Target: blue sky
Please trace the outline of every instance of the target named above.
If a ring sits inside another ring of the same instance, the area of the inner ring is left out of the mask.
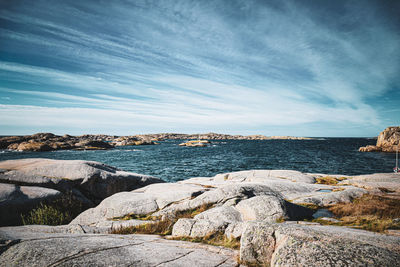
[[[400,8],[399,1],[254,1],[250,0],[202,1],[127,1],[4,1],[0,1],[0,135],[45,132],[77,134],[98,133],[125,135],[142,133],[173,132],[191,133],[212,131],[222,133],[309,136],[375,136],[388,125],[400,125],[400,18],[396,13]]]

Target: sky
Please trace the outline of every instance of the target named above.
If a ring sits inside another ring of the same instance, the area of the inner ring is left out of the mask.
[[[86,1],[0,0],[0,135],[29,134],[40,132],[50,132],[58,134],[109,134],[124,135],[166,132],[191,133],[261,134],[268,135],[373,137],[388,126],[400,125],[400,1],[354,1],[286,0],[256,1],[250,0],[202,1],[194,0],[144,1],[138,0]]]

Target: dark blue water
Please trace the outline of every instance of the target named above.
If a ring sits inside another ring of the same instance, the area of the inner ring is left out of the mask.
[[[329,138],[322,140],[271,140],[259,141],[237,140],[215,141],[208,147],[179,147],[180,140],[167,140],[158,145],[148,146],[125,147],[104,151],[67,151],[45,152],[18,152],[0,151],[0,160],[40,157],[56,159],[75,159],[99,161],[128,171],[156,176],[167,181],[176,181],[199,176],[212,176],[219,173],[255,169],[284,169],[318,173],[354,175],[381,172],[391,172],[395,164],[395,155],[388,153],[364,153],[358,152],[358,147],[376,143],[376,140],[361,138]]]

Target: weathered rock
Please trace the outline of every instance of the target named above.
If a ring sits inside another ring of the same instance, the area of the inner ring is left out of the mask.
[[[368,190],[372,190],[392,192],[400,192],[400,175],[395,173],[376,173],[374,174],[364,175],[360,175],[352,177],[353,178],[341,182],[340,184],[346,184],[364,188]]]
[[[310,196],[300,197],[293,200],[294,203],[304,203],[313,204],[322,207],[340,203],[350,203],[353,199],[361,197],[364,194],[369,193],[365,189],[353,187],[348,187],[342,191],[330,192],[320,192],[322,193],[317,192]]]
[[[75,144],[75,147],[78,147],[79,149],[92,150],[109,149],[114,147],[108,143],[102,141],[84,140],[85,141],[81,141]]]
[[[64,194],[68,194],[72,193],[74,200],[78,201],[86,208],[98,203],[105,198],[113,194],[121,191],[132,190],[153,183],[162,183],[163,181],[154,177],[121,171],[113,167],[103,164],[89,161],[69,160],[31,159],[24,159],[22,160],[12,160],[0,162],[0,182],[10,184],[14,189],[13,193],[10,193],[6,186],[0,187],[0,194],[11,194],[11,196],[18,196],[19,188],[36,188],[46,192],[55,192]],[[14,217],[2,217],[2,225],[12,225],[19,222],[15,218],[17,210],[13,213],[11,211],[15,205],[10,202],[4,202],[3,205],[7,212],[15,215]],[[40,202],[44,198],[33,198],[23,195],[18,198],[28,198],[31,204],[26,206],[27,209],[31,209]],[[22,202],[21,207],[25,207],[23,203]]]
[[[241,222],[242,220],[240,212],[233,207],[229,206],[221,206],[210,209],[195,216],[194,219],[179,219],[175,224],[173,228],[172,235],[177,236],[203,237],[217,232],[224,232],[227,226],[232,223]]]
[[[82,192],[85,196],[95,202],[97,202],[117,192],[131,190],[153,183],[159,183],[164,181],[153,177],[122,171],[116,168],[100,163],[92,161],[70,160],[60,160],[42,159],[32,159],[10,160],[0,162],[0,168],[6,170],[0,174],[0,181],[22,185],[31,185],[51,188],[64,191],[75,188]]]
[[[105,221],[109,221],[116,217],[123,217],[127,215],[141,215],[150,214],[171,204],[172,203],[181,201],[185,199],[189,199],[196,195],[200,194],[206,190],[202,186],[190,185],[170,184],[166,183],[164,184],[155,184],[130,192],[122,192],[111,196],[102,201],[97,207],[87,210],[81,214],[71,222],[71,224],[94,225],[100,224],[105,225]]]
[[[373,146],[369,145],[365,147],[361,147],[360,146],[359,151],[364,152],[383,151],[381,152],[396,152],[396,150],[400,150],[400,126],[396,126],[398,127],[389,127],[387,128],[379,134],[376,145],[377,146]]]
[[[229,249],[188,242],[163,239],[157,236],[141,235],[105,235],[52,233],[54,227],[9,227],[0,229],[0,243],[5,245],[1,246],[0,266],[116,266],[237,266],[235,259],[237,251]]]
[[[179,146],[196,147],[206,147],[210,142],[207,140],[191,140],[193,141],[189,141],[182,143],[180,143]]]
[[[50,151],[54,149],[45,143],[40,142],[36,142],[32,141],[34,142],[23,142],[19,144],[16,150],[21,151],[34,151],[38,152],[43,151]]]
[[[231,181],[234,182],[261,182],[278,181],[280,182],[287,181],[309,183],[315,183],[315,179],[313,175],[307,174],[302,173],[298,171],[286,170],[250,170],[248,171],[243,171],[235,172],[231,173],[219,174],[214,177],[214,181],[217,182]]]
[[[269,222],[273,222],[280,218],[289,220],[294,219],[300,219],[311,218],[313,211],[309,209],[290,203],[282,199],[280,195],[273,191],[264,187],[264,191],[257,192],[261,187],[253,184],[247,184],[243,186],[238,185],[225,188],[223,192],[228,194],[229,198],[234,201],[226,200],[226,195],[220,194],[221,198],[208,203],[215,203],[223,206],[218,206],[210,209],[195,216],[194,219],[179,219],[173,228],[173,236],[180,236],[201,237],[218,232],[226,232],[228,237],[233,235],[236,237],[240,236],[240,227],[235,228],[240,223],[244,221],[261,220]],[[211,195],[212,191],[205,193],[197,198],[202,198],[203,195]],[[191,202],[196,203],[196,198]],[[188,206],[192,206],[193,204],[188,203]],[[229,229],[230,224],[234,225]],[[205,199],[214,199],[205,197]]]
[[[179,182],[187,184],[193,183],[211,187],[221,187],[226,185],[239,184],[243,184],[249,182],[263,185],[268,187],[269,189],[282,195],[284,199],[292,201],[295,203],[307,203],[324,206],[343,202],[347,202],[368,192],[364,190],[350,186],[341,186],[352,179],[349,177],[337,186],[326,185],[322,184],[315,184],[317,177],[328,176],[325,174],[305,174],[297,171],[279,170],[253,170],[251,171],[242,171],[217,175],[213,178],[194,178]],[[330,175],[334,177],[345,177],[342,175]],[[342,190],[336,193],[335,190]]]
[[[247,224],[246,228],[241,239],[240,258],[242,262],[249,264],[254,264],[276,266],[396,266],[400,260],[400,237],[396,237],[343,227],[289,224],[285,223],[277,224],[270,224],[262,222],[252,222]]]
[[[13,225],[21,223],[21,214],[27,212],[38,205],[40,202],[54,200],[61,197],[61,192],[53,189],[31,186],[19,186],[11,184],[6,184],[0,183],[0,225]]]

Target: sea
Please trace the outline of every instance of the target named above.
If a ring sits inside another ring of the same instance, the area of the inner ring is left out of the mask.
[[[315,173],[353,175],[387,172],[392,172],[395,162],[395,154],[374,152],[359,152],[358,147],[375,144],[377,140],[370,138],[318,138],[311,140],[216,140],[206,147],[182,147],[178,144],[186,140],[164,140],[158,145],[118,147],[114,149],[102,151],[82,151],[64,150],[49,152],[17,152],[5,150],[0,150],[0,161],[13,159],[32,158],[44,158],[74,160],[76,159],[102,162],[126,171],[155,176],[169,182],[184,180],[193,177],[210,177],[220,173],[258,169],[276,169],[295,170],[303,172]]]

